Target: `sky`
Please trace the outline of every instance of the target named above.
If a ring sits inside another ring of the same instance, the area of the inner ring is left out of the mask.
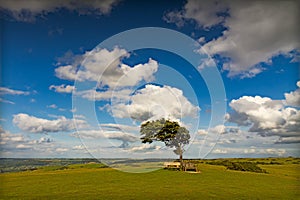
[[[1,28],[0,135],[1,157],[26,158],[70,158],[79,157],[112,158],[177,158],[175,154],[161,142],[141,144],[139,128],[143,122],[165,118],[177,122],[189,130],[191,137],[190,142],[185,148],[184,158],[258,157],[267,157],[300,156],[300,94],[299,59],[300,52],[299,1],[197,1],[193,0],[181,1],[132,1],[128,0],[80,1],[0,0]]]

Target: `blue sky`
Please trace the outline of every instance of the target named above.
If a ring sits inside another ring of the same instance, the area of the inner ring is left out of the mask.
[[[79,1],[73,4],[68,1],[14,1],[0,1],[1,23],[1,86],[0,90],[1,116],[1,157],[128,157],[132,158],[153,157],[176,157],[171,150],[166,148],[161,143],[141,144],[139,137],[139,127],[142,122],[163,117],[177,121],[189,129],[192,139],[186,149],[185,156],[191,158],[293,156],[299,156],[300,130],[300,104],[299,51],[300,44],[298,22],[299,2],[293,1],[253,1],[249,2],[231,1],[175,1],[169,2],[111,1]],[[128,49],[138,43],[143,48],[134,50]],[[130,33],[133,39],[129,41],[124,40]],[[196,58],[197,65],[190,62],[191,58]],[[147,48],[152,44],[162,48]]]

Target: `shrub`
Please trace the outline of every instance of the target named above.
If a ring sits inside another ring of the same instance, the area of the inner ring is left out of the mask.
[[[215,161],[209,162],[206,164],[216,165],[220,165],[224,166],[228,169],[230,170],[245,171],[260,173],[267,173],[266,170],[260,168],[256,163],[252,162],[234,162],[226,160],[222,160],[224,161]]]

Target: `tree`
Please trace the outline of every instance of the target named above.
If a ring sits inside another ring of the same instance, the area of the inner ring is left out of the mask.
[[[140,130],[142,143],[151,143],[154,141],[159,141],[164,142],[166,146],[171,148],[175,148],[174,153],[178,155],[179,155],[180,162],[181,166],[181,169],[183,169],[183,158],[184,146],[189,143],[190,136],[189,132],[185,127],[181,127],[178,122],[163,119],[152,121],[148,121],[142,124]]]

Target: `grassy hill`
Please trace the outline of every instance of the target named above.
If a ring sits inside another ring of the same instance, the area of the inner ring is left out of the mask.
[[[1,185],[0,189],[1,199],[299,199],[300,179],[299,172],[300,168],[299,159],[293,159],[289,160],[277,159],[271,164],[270,160],[256,159],[254,160],[242,160],[244,162],[261,162],[257,165],[268,172],[266,173],[259,173],[228,170],[224,165],[214,165],[206,163],[212,161],[195,161],[202,173],[188,173],[184,172],[163,170],[163,169],[148,173],[127,173],[108,168],[103,168],[103,165],[97,163],[85,164],[73,164],[64,168],[52,166],[41,167],[33,171],[17,172],[1,174],[0,177]],[[237,162],[241,160],[234,160]]]

